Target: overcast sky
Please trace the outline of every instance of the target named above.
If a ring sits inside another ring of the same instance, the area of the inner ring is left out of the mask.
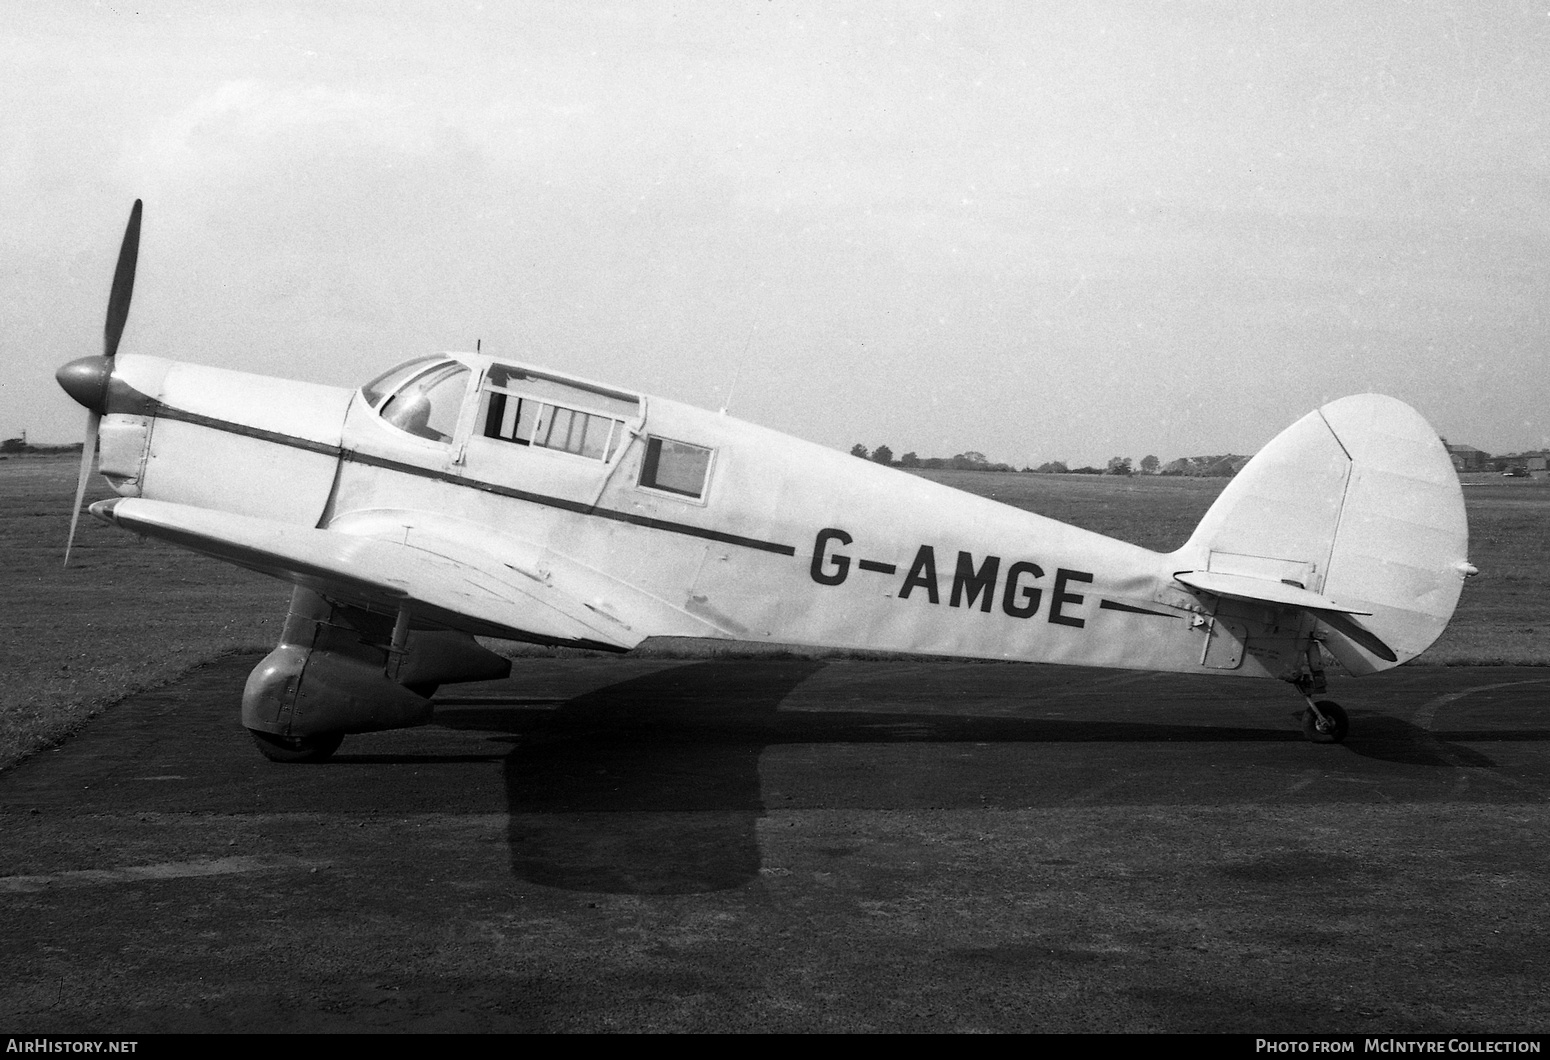
[[[1383,391],[1414,404],[1448,439],[1499,453],[1550,444],[1550,1],[1062,3],[553,3],[7,0],[0,55],[0,437],[78,440],[85,416],[52,382],[58,363],[98,351],[113,261],[132,199],[146,201],[139,279],[123,350],[349,386],[420,353],[473,346],[716,409],[730,398],[732,414],[840,449],[857,442],[946,457],[970,448],[1015,464],[1253,451],[1309,409],[1348,392]]]

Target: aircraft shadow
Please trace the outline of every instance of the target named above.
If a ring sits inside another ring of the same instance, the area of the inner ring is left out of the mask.
[[[573,890],[648,894],[693,893],[737,887],[757,875],[761,863],[755,825],[764,812],[757,765],[782,700],[825,664],[784,662],[728,666],[702,663],[673,668],[602,688],[547,710],[467,709],[437,716],[439,723],[488,731],[506,729],[516,746],[505,759],[504,774],[510,814],[509,838],[513,875],[536,883]]]
[[[1527,735],[1521,731],[1493,733],[1437,732],[1422,728],[1407,720],[1385,715],[1362,714],[1353,718],[1353,727],[1360,727],[1345,741],[1345,746],[1363,757],[1402,764],[1451,768],[1462,767],[1490,769],[1498,764],[1490,757],[1464,744],[1465,740],[1521,740]],[[1550,732],[1540,732],[1538,738],[1550,738]]]
[[[438,725],[495,734],[490,739],[514,744],[503,760],[513,875],[519,878],[564,889],[617,893],[693,893],[737,887],[756,876],[761,865],[756,826],[765,813],[759,766],[765,748],[782,744],[982,743],[1301,743],[1304,735],[1295,727],[1247,726],[972,716],[893,711],[808,711],[779,709],[793,690],[825,666],[821,661],[698,662],[654,672],[562,701],[525,699],[471,702],[450,698],[437,709]],[[1346,746],[1328,750],[1410,765],[1490,768],[1490,758],[1400,719],[1363,712]]]

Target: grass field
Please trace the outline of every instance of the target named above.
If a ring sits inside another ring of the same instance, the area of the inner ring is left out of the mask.
[[[76,464],[70,456],[0,460],[0,542],[9,560],[0,571],[0,665],[7,678],[0,692],[0,768],[61,739],[97,712],[130,694],[165,682],[198,664],[225,653],[270,648],[278,636],[290,590],[278,582],[122,533],[83,516],[69,570],[61,566]],[[1483,572],[1468,583],[1455,619],[1443,637],[1418,663],[1550,665],[1550,565],[1550,484],[1543,480],[1508,480],[1482,475],[1465,489],[1471,527],[1471,559]],[[1056,476],[941,471],[923,473],[933,480],[1161,551],[1179,546],[1224,485],[1225,480],[1138,477]],[[656,649],[669,654],[726,654],[726,648],[677,643]],[[111,495],[98,478],[94,480],[87,502]]]

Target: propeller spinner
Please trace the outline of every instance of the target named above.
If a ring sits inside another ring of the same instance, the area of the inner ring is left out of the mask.
[[[105,413],[114,360],[128,316],[133,290],[139,243],[142,212],[142,200],[135,200],[121,246],[113,280],[104,331],[104,351],[102,355],[77,359],[61,367],[56,373],[56,380],[69,395],[89,411],[65,557],[67,565],[87,482],[89,478],[96,449],[101,417]]]

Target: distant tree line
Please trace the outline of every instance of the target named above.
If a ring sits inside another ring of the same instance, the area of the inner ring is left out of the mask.
[[[949,458],[931,457],[921,458],[914,452],[907,452],[896,460],[892,449],[885,444],[869,451],[865,445],[858,443],[851,448],[851,455],[889,466],[911,469],[945,469],[1002,472],[1013,472],[1018,470],[1010,464],[990,462],[983,453],[973,451],[957,454]]]
[[[1210,456],[1182,457],[1164,466],[1156,455],[1146,455],[1136,466],[1131,458],[1117,456],[1110,459],[1105,467],[1084,466],[1073,468],[1063,461],[1051,461],[1035,467],[1024,466],[1021,472],[1048,474],[1079,474],[1128,476],[1138,473],[1147,475],[1203,477],[1232,477],[1250,457],[1231,454]],[[1011,464],[989,462],[983,453],[970,451],[947,458],[922,458],[910,451],[895,461],[892,448],[883,444],[870,451],[864,444],[858,443],[851,448],[851,455],[886,465],[905,468],[970,470],[1004,472],[1017,471]]]
[[[1126,457],[1113,457],[1103,469],[1090,466],[1071,468],[1063,461],[1053,461],[1028,470],[1038,473],[1055,474],[1105,474],[1126,476],[1138,473],[1146,475],[1205,477],[1232,477],[1248,461],[1249,456],[1225,455],[1180,458],[1164,466],[1157,456],[1151,455],[1142,458],[1138,466],[1133,466],[1131,459]]]
[[[5,456],[31,454],[57,454],[73,452],[78,453],[83,449],[83,443],[78,443],[59,445],[36,445],[28,443],[22,437],[0,440],[0,454]]]
[[[1250,460],[1250,456],[1231,454],[1180,458],[1163,467],[1158,474],[1192,477],[1232,477]]]

